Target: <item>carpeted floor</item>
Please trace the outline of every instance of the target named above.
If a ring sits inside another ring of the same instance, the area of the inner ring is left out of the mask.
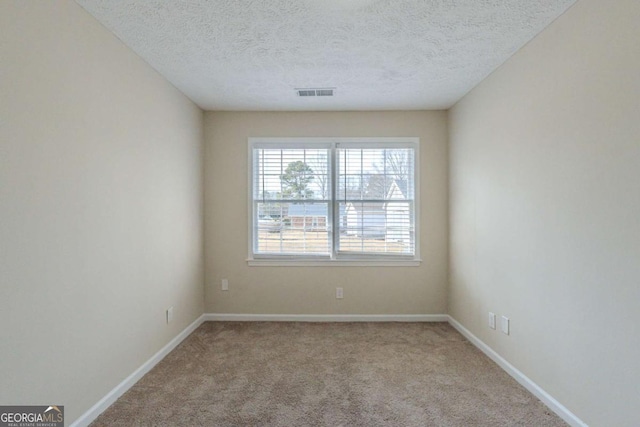
[[[567,425],[446,323],[290,323],[262,322],[206,322],[99,417],[92,426],[357,426],[563,426]]]

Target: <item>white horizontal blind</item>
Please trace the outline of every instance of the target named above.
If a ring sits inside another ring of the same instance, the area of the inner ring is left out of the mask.
[[[253,254],[258,255],[321,255],[330,256],[332,243],[331,222],[331,185],[329,171],[329,150],[325,148],[253,148]]]
[[[359,143],[357,148],[349,148],[349,144],[341,144],[337,151],[336,175],[337,185],[338,225],[337,254],[384,255],[415,255],[415,153],[413,148],[393,148],[389,147],[361,148]]]
[[[252,258],[331,259],[389,259],[394,260],[413,259],[417,258],[416,225],[416,170],[417,138],[385,139],[310,139],[306,142],[290,138],[286,139],[265,138],[251,140],[251,254]]]

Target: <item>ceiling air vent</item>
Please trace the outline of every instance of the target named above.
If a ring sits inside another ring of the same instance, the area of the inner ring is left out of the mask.
[[[333,96],[334,94],[334,89],[317,89],[316,92],[316,96]]]
[[[296,88],[295,90],[297,95],[300,97],[309,97],[334,96],[335,88]]]

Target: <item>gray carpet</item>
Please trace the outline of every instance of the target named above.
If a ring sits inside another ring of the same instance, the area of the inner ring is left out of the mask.
[[[563,426],[567,425],[446,323],[290,323],[260,322],[206,322],[99,417],[92,426],[357,426]]]

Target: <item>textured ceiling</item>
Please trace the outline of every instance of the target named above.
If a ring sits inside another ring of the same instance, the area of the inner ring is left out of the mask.
[[[448,108],[575,2],[577,0],[226,0],[76,0],[87,10],[185,94],[206,110],[375,110]],[[303,98],[295,96],[294,87],[335,87],[335,97]]]

